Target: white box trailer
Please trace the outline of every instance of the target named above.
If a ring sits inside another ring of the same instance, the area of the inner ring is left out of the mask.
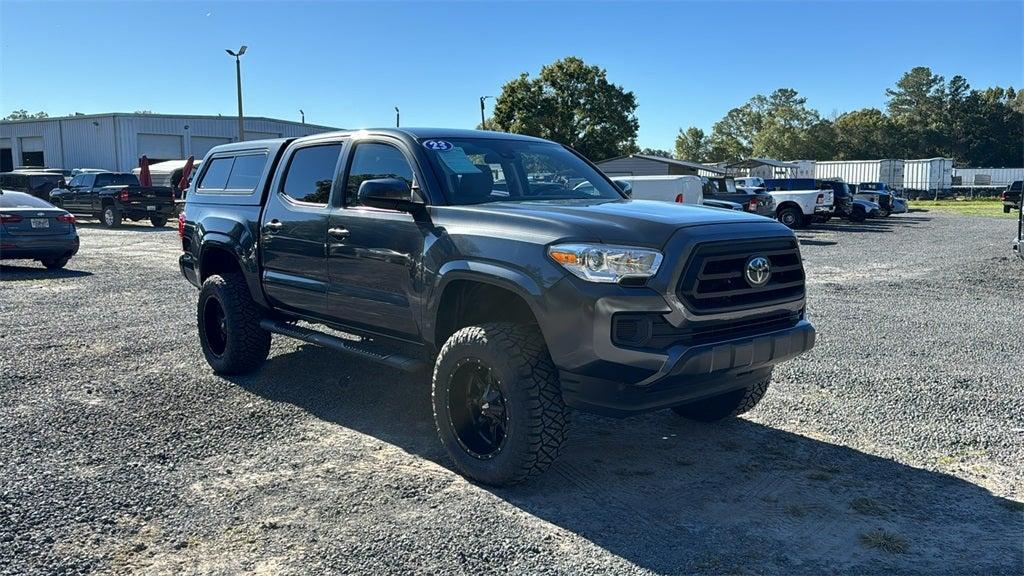
[[[938,195],[948,191],[952,188],[953,158],[931,158],[929,159],[904,160],[904,190],[912,197],[928,194]]]
[[[888,188],[898,190],[904,188],[905,174],[904,160],[895,159],[883,159],[879,160],[818,161],[814,165],[814,178],[821,179],[841,178],[845,183],[858,185],[865,182],[880,182],[886,184]]]
[[[811,179],[815,178],[816,161],[812,160],[793,160],[788,163],[795,165],[795,178],[802,178]]]
[[[692,175],[672,175],[670,176],[616,176],[610,177],[615,181],[620,181],[629,183],[631,187],[631,198],[637,200],[651,200],[696,205],[703,205],[703,181],[701,177]]]
[[[953,168],[954,185],[965,187],[980,186],[987,186],[1004,187],[1018,180],[1024,180],[1024,168]]]

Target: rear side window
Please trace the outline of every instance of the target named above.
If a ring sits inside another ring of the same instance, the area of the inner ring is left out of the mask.
[[[211,160],[199,184],[198,188],[205,190],[223,190],[226,185],[234,159],[233,157],[224,157]]]
[[[314,204],[326,205],[330,196],[334,181],[337,164],[342,147],[341,143],[332,145],[312,146],[298,149],[292,156],[280,190],[283,194],[296,201]]]
[[[250,191],[255,190],[261,178],[266,162],[267,154],[252,154],[235,157],[230,174],[228,178],[226,188],[232,190],[241,190]]]

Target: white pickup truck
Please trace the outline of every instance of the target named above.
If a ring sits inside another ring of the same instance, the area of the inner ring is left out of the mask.
[[[736,178],[737,187],[743,189],[755,189],[760,188],[772,195],[776,202],[776,219],[790,228],[800,228],[808,226],[812,222],[825,222],[831,217],[834,207],[834,194],[830,187],[822,186],[815,180],[805,178],[791,179]]]

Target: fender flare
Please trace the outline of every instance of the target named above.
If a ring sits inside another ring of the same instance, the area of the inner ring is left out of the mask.
[[[242,247],[238,240],[227,234],[215,231],[206,231],[200,239],[199,256],[196,266],[197,280],[202,284],[203,272],[203,262],[208,251],[212,248],[230,253],[234,258],[246,281],[253,299],[261,306],[266,307],[267,303],[262,290],[259,271],[250,269],[246,262]]]
[[[545,311],[541,303],[542,289],[534,279],[522,272],[513,268],[493,263],[468,260],[454,260],[446,263],[438,270],[434,284],[428,297],[425,311],[423,336],[436,346],[435,336],[437,312],[447,286],[454,281],[468,280],[491,285],[508,290],[523,299],[537,320],[543,334],[544,331],[542,320],[545,316]]]

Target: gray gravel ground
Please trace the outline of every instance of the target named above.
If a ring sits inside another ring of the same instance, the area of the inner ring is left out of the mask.
[[[176,232],[133,224],[112,232],[88,224],[81,227],[83,250],[62,274],[32,264],[0,266],[0,573],[286,574],[291,573],[563,573],[826,574],[830,573],[1017,574],[1024,572],[1024,419],[1023,266],[1007,253],[1013,221],[918,212],[860,225],[832,224],[800,233],[810,281],[810,304],[820,340],[814,351],[777,369],[772,388],[760,407],[740,420],[701,426],[662,412],[620,421],[578,414],[562,458],[548,474],[521,488],[495,490],[472,485],[451,470],[432,429],[427,378],[415,378],[277,337],[269,361],[259,375],[228,380],[214,375],[201,357],[194,327],[195,290],[178,276]]]

